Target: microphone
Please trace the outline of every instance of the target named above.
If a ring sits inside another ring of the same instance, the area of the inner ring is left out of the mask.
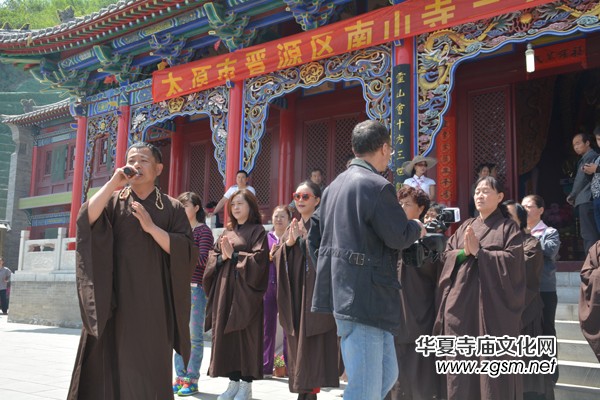
[[[123,168],[123,172],[130,178],[134,176],[139,174],[137,170],[133,168],[127,166]]]

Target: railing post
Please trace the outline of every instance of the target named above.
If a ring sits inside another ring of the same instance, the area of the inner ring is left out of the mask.
[[[62,227],[58,229],[57,236],[57,240],[55,248],[55,252],[57,252],[57,254],[55,254],[55,265],[54,270],[58,271],[61,270],[62,254],[63,250],[64,240],[66,236],[66,228]]]
[[[29,240],[30,235],[30,231],[26,230],[22,230],[21,232],[20,247],[19,253],[18,270],[21,271],[23,270],[23,265],[25,258],[25,254],[27,250],[26,242]]]

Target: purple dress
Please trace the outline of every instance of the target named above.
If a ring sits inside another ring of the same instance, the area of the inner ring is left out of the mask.
[[[278,309],[277,304],[277,279],[275,266],[272,260],[269,264],[269,271],[268,286],[264,296],[264,331],[263,374],[272,374],[274,365],[275,347]],[[275,245],[280,242],[273,230],[267,233],[269,251]]]

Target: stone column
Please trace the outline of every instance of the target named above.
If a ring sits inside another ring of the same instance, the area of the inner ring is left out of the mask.
[[[20,241],[20,231],[30,229],[30,223],[29,218],[26,212],[19,210],[19,199],[29,196],[32,173],[33,138],[37,128],[31,127],[26,127],[9,124],[12,134],[12,139],[15,144],[15,152],[11,154],[8,188],[7,198],[6,219],[10,224],[11,230],[5,234],[4,247],[3,252],[6,266],[12,269],[16,269],[18,264]]]

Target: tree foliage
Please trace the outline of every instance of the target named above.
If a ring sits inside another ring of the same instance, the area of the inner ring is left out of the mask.
[[[55,26],[61,23],[57,14],[57,10],[66,10],[70,5],[73,9],[76,17],[87,15],[99,10],[104,7],[117,2],[117,0],[0,0],[0,27],[7,23],[14,29],[19,29],[26,24],[30,24],[29,29],[38,29]]]

